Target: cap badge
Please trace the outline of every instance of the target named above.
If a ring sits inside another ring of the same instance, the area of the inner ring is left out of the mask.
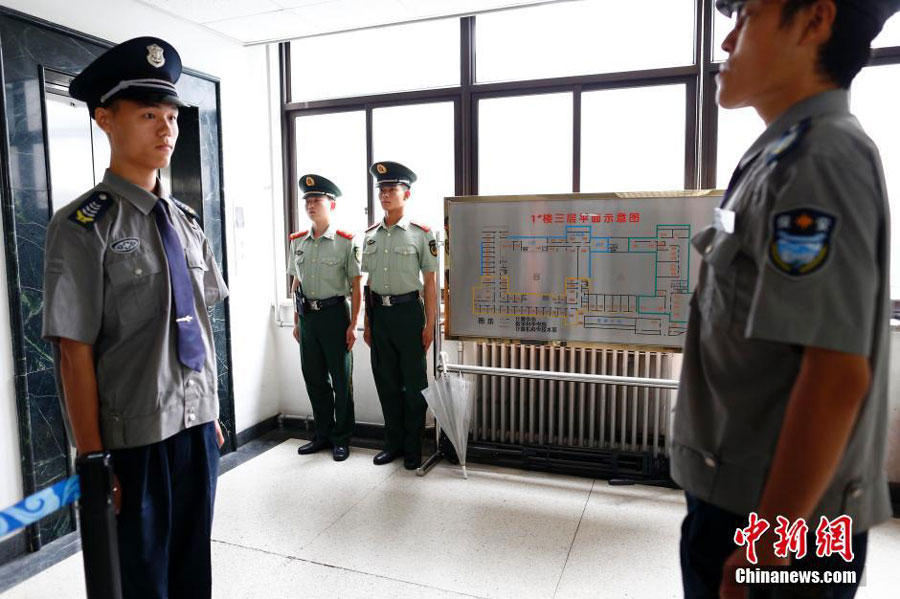
[[[162,67],[165,63],[164,52],[163,48],[156,44],[152,44],[146,47],[148,51],[147,60],[151,66],[158,68]]]
[[[387,173],[387,168],[382,164],[376,164],[376,169],[379,174],[383,175]]]
[[[315,185],[315,181],[313,177],[309,176],[307,176],[305,181],[307,186],[311,186],[310,187]]]

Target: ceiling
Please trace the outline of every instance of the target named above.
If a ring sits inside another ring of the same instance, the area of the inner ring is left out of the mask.
[[[517,7],[555,2],[581,0],[139,0],[143,3],[181,18],[188,20],[247,45],[275,42],[338,32],[447,17],[456,17]]]

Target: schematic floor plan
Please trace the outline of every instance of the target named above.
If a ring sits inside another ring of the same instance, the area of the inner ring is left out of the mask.
[[[617,330],[644,336],[677,336],[685,333],[690,295],[690,248],[691,228],[689,224],[656,225],[655,235],[639,237],[614,237],[594,231],[595,226],[566,226],[564,235],[513,235],[502,228],[484,228],[481,233],[481,269],[480,284],[472,289],[472,314],[500,317],[534,317],[559,320],[562,326]]]
[[[711,223],[711,215],[721,196],[711,191],[680,195],[676,193],[626,198],[616,194],[588,199],[576,193],[569,196],[518,196],[514,198],[451,198],[448,203],[450,251],[450,336],[606,343],[680,347],[685,336],[691,297],[701,261],[692,248],[691,235]]]

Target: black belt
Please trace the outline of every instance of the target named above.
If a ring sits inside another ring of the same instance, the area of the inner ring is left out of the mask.
[[[304,298],[303,301],[304,312],[315,311],[320,311],[333,306],[344,303],[347,297],[343,296],[335,296],[326,299],[318,300]]]
[[[408,293],[399,295],[382,295],[372,292],[375,306],[386,307],[390,307],[397,304],[407,303],[408,302],[419,299],[419,291],[413,291]]]

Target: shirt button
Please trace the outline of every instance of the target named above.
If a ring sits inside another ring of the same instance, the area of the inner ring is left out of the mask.
[[[851,497],[856,498],[860,498],[863,494],[863,489],[861,488],[855,488],[851,493]]]
[[[705,457],[704,461],[707,466],[711,468],[715,468],[716,464],[715,460],[711,457]]]
[[[389,269],[386,267],[385,266],[384,271],[387,271]]]
[[[192,379],[187,381],[187,386],[189,386],[189,387],[194,385],[194,379],[193,381]]]
[[[388,250],[384,250],[384,253],[388,253]]]
[[[196,415],[192,413],[190,414],[189,415],[188,420],[192,422],[196,420]]]
[[[390,237],[392,235],[389,233],[388,232],[387,237]]]
[[[143,272],[141,268],[136,268],[138,269],[135,269],[134,273],[136,276],[140,276],[142,273]]]
[[[710,245],[711,246],[707,246],[704,251],[705,254],[709,254],[712,250],[712,246]]]

